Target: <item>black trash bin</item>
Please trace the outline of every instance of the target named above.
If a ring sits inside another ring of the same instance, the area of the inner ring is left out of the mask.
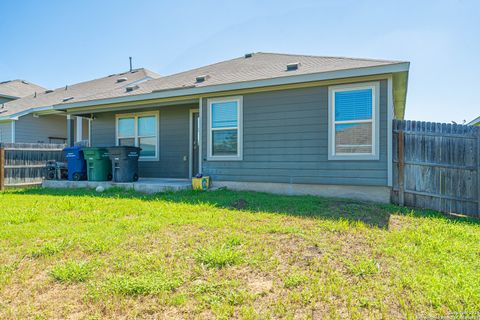
[[[109,156],[112,163],[112,181],[117,182],[134,182],[138,180],[138,161],[141,148],[137,147],[127,146],[118,146],[116,147],[109,147],[108,150]]]

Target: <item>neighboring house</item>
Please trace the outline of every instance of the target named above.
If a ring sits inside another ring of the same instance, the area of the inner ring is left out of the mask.
[[[24,80],[10,80],[6,81],[0,82],[0,113],[3,104],[5,103],[31,95],[32,95],[36,92],[44,91],[46,89],[39,86],[28,82]],[[4,122],[0,122],[0,142],[6,140],[10,140],[12,134],[12,130],[10,124]]]
[[[392,119],[404,117],[409,67],[409,62],[380,60],[263,53],[253,53],[234,59],[141,83],[137,85],[63,102],[44,112],[62,111],[71,116],[87,117],[91,119],[91,142],[93,146],[134,145],[142,147],[139,169],[141,177],[188,178],[198,173],[211,176],[214,186],[226,186],[230,188],[296,194],[310,194],[342,196],[388,202],[392,183]],[[70,144],[75,139],[71,130],[69,134]]]
[[[35,143],[67,143],[67,113],[53,110],[49,111],[53,105],[68,101],[77,98],[84,98],[113,90],[120,89],[159,77],[157,74],[145,69],[136,69],[131,71],[115,74],[102,78],[66,86],[53,90],[49,90],[36,86],[25,96],[18,99],[6,101],[0,104],[0,142]],[[77,116],[71,124],[74,137],[74,142],[89,141],[90,119]],[[0,83],[0,97],[3,87]],[[43,110],[41,114],[36,111]]]
[[[476,118],[467,124],[468,125],[480,126],[480,116]]]
[[[0,105],[7,102],[28,96],[32,95],[36,92],[40,92],[46,89],[35,84],[30,83],[24,80],[10,80],[6,81],[0,82]]]

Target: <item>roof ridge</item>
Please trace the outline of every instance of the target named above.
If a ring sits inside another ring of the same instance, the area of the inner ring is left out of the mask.
[[[301,54],[275,53],[277,52],[255,52],[255,54],[269,54],[273,55],[290,56],[302,57],[323,58],[343,59],[354,60],[369,61],[390,62],[396,62],[401,63],[407,61],[399,60],[389,60],[385,59],[367,58],[352,57],[338,56],[321,56],[317,55]]]
[[[8,83],[13,82],[20,82],[24,83],[26,82],[28,84],[32,84],[32,83],[26,80],[22,79],[12,79],[10,80],[0,81],[0,84]]]
[[[147,71],[145,70],[151,71],[147,69],[142,67],[143,68],[135,68],[131,70],[133,71],[128,70],[123,72],[110,74],[110,75],[83,81],[74,83],[72,84],[66,84],[67,87],[76,86],[80,84],[84,84],[86,83],[95,81],[112,77],[117,76],[126,75],[124,74],[132,73],[132,71],[138,72],[138,71],[142,70]],[[61,86],[61,87],[54,88],[53,91],[57,91],[56,90],[65,88],[65,86]]]

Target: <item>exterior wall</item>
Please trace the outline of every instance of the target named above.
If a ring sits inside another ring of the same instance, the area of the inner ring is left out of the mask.
[[[202,172],[211,176],[213,181],[258,182],[269,183],[339,185],[387,186],[387,80],[380,80],[380,145],[379,160],[348,161],[344,160],[328,160],[328,86],[249,94],[243,95],[243,161],[207,161],[207,98],[202,101]]]
[[[53,115],[35,117],[31,114],[28,114],[19,118],[15,124],[15,142],[20,143],[49,143],[49,137],[66,138],[67,132],[67,124],[65,116]]]
[[[12,122],[10,121],[8,122],[0,122],[0,142],[4,142],[7,143],[12,142]]]
[[[102,147],[115,145],[115,114],[138,112],[157,110],[159,111],[159,161],[139,161],[139,173],[140,177],[177,178],[188,178],[189,172],[189,123],[190,109],[198,109],[198,105],[179,105],[177,106],[172,106],[144,109],[120,111],[114,112],[96,113],[91,125],[91,140],[92,146]]]

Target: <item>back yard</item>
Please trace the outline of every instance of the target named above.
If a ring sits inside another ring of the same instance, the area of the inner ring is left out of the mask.
[[[399,318],[444,315],[450,312],[480,312],[480,224],[476,219],[448,218],[434,212],[408,209],[398,207],[312,197],[292,197],[222,190],[203,193],[190,191],[146,196],[113,189],[101,194],[84,190],[50,190],[31,189],[8,191],[0,196],[0,318],[150,318],[312,318]]]

